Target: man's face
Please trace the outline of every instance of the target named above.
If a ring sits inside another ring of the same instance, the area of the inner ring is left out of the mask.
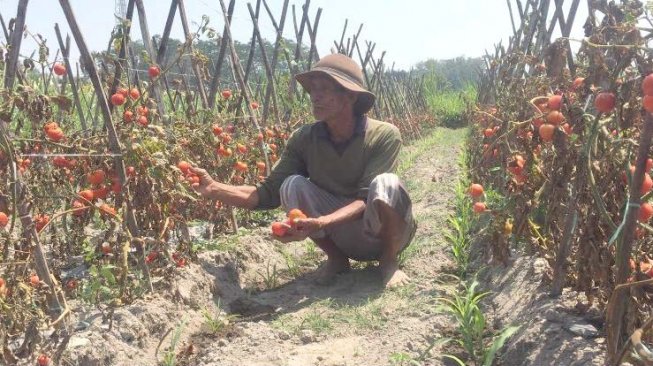
[[[326,76],[316,76],[309,81],[311,90],[310,97],[312,104],[312,108],[313,116],[318,120],[331,120],[339,118],[340,116],[353,115],[353,105],[357,98],[356,94],[345,89]]]

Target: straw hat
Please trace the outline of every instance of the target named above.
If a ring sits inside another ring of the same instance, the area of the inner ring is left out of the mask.
[[[354,106],[354,111],[358,114],[363,114],[369,111],[372,107],[375,101],[375,95],[366,89],[361,69],[355,61],[345,55],[336,53],[337,54],[331,54],[320,59],[309,71],[295,75],[295,78],[309,94],[311,93],[309,79],[319,74],[326,75],[343,87],[358,94],[358,98]]]

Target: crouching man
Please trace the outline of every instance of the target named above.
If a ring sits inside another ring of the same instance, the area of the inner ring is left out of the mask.
[[[379,261],[383,284],[387,288],[405,285],[409,279],[398,267],[398,254],[410,244],[416,229],[409,196],[399,179],[394,173],[402,141],[398,129],[391,124],[369,118],[365,115],[373,106],[376,97],[364,87],[362,70],[352,59],[339,53],[323,57],[310,71],[295,76],[297,80],[310,95],[313,115],[317,122],[305,125],[293,132],[279,160],[267,178],[257,186],[234,186],[216,182],[202,169],[192,169],[200,178],[200,182],[192,187],[205,197],[219,200],[229,205],[250,209],[273,209],[282,206],[286,212],[297,207],[307,215],[307,219],[298,219],[285,236],[276,238],[283,242],[311,239],[325,252],[328,261],[319,269],[318,283],[330,283],[338,274],[350,270],[350,259],[361,261]]]

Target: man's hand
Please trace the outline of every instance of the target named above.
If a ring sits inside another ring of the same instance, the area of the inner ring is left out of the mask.
[[[199,183],[193,183],[191,186],[195,191],[199,193],[205,198],[212,198],[213,192],[213,186],[215,182],[212,178],[207,172],[206,170],[200,168],[190,167],[190,172],[198,176],[200,181]]]
[[[304,232],[296,230],[293,226],[283,223],[282,224],[286,231],[283,236],[272,235],[275,239],[283,243],[287,243],[297,241],[301,241],[309,237]]]
[[[327,225],[322,217],[317,218],[296,219],[292,225],[283,224],[287,230],[284,236],[279,236],[273,235],[274,238],[284,243],[296,241],[301,241],[313,234],[323,229]]]
[[[314,233],[323,229],[326,225],[322,217],[316,218],[306,218],[302,219],[302,218],[295,219],[294,224],[294,230],[304,232],[309,236]]]

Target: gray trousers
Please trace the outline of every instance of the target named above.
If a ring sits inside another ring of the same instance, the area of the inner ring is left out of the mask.
[[[362,218],[320,231],[310,237],[314,239],[329,237],[342,252],[350,258],[362,261],[379,259],[382,251],[382,244],[379,236],[381,229],[381,222],[375,201],[379,199],[394,209],[406,222],[406,228],[401,236],[403,249],[411,242],[416,227],[412,213],[411,200],[396,174],[384,173],[376,177],[370,184],[366,207]],[[354,198],[340,197],[332,194],[320,188],[305,177],[298,175],[292,175],[285,179],[280,189],[280,196],[283,209],[287,212],[294,208],[298,208],[310,217],[318,217],[330,214],[354,201]]]

